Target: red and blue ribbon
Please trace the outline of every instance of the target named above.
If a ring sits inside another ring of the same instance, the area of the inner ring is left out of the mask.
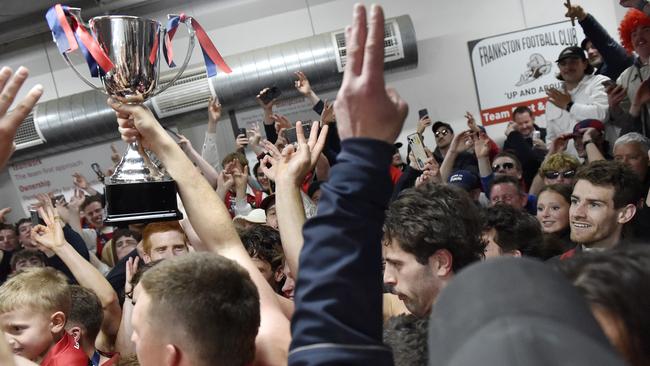
[[[191,18],[191,24],[196,34],[197,39],[201,48],[205,63],[208,76],[211,77],[217,75],[217,68],[227,73],[231,73],[232,71],[218,51],[208,36],[206,32],[198,22],[193,18]],[[167,28],[163,45],[163,53],[167,64],[171,67],[175,67],[173,60],[173,53],[171,43],[179,24],[186,21],[188,17],[181,13],[180,15],[171,17],[167,24]]]
[[[113,69],[114,65],[96,41],[84,26],[77,21],[75,17],[71,15],[69,7],[64,5],[56,4],[47,11],[46,18],[56,44],[59,50],[62,54],[71,52],[80,48],[87,62],[92,77],[96,77]],[[67,19],[70,15],[70,21]]]

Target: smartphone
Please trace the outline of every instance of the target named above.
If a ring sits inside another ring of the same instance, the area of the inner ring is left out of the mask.
[[[30,218],[32,226],[33,227],[39,225],[39,216],[37,211],[35,210],[30,210]]]
[[[260,96],[260,98],[264,104],[268,104],[269,103],[274,99],[276,99],[280,97],[282,93],[280,89],[276,86],[272,86],[264,93]]]
[[[297,134],[295,126],[294,128],[288,129],[285,130],[285,137],[290,144],[297,143]],[[304,122],[302,126],[304,135],[306,139],[308,139],[311,131],[311,126],[312,122]]]
[[[244,128],[238,128],[237,132],[237,136],[236,137],[240,136],[241,135],[242,135],[246,136],[246,129]]]
[[[419,117],[419,119],[425,118],[424,117],[429,115],[428,112],[429,111],[425,108],[423,109],[422,109],[418,111]]]
[[[425,150],[425,147],[419,134],[417,132],[407,136],[407,140],[411,151],[412,151],[417,164],[420,169],[423,170],[428,157]]]

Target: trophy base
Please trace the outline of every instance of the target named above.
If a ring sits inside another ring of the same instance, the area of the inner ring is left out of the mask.
[[[105,224],[115,226],[123,224],[146,223],[160,221],[180,220],[184,217],[178,209],[176,194],[176,183],[172,180],[167,181],[108,184],[105,185],[105,190],[106,206],[105,204],[106,215]]]

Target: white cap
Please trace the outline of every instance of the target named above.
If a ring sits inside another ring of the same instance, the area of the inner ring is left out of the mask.
[[[239,219],[244,220],[251,223],[261,224],[265,224],[266,222],[266,217],[265,213],[263,209],[253,209],[247,214],[249,215],[238,215],[232,220],[234,221]]]

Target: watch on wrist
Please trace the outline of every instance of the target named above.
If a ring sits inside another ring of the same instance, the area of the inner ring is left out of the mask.
[[[570,101],[567,105],[565,109],[566,111],[570,112],[571,107],[575,104],[574,103],[573,101]]]

